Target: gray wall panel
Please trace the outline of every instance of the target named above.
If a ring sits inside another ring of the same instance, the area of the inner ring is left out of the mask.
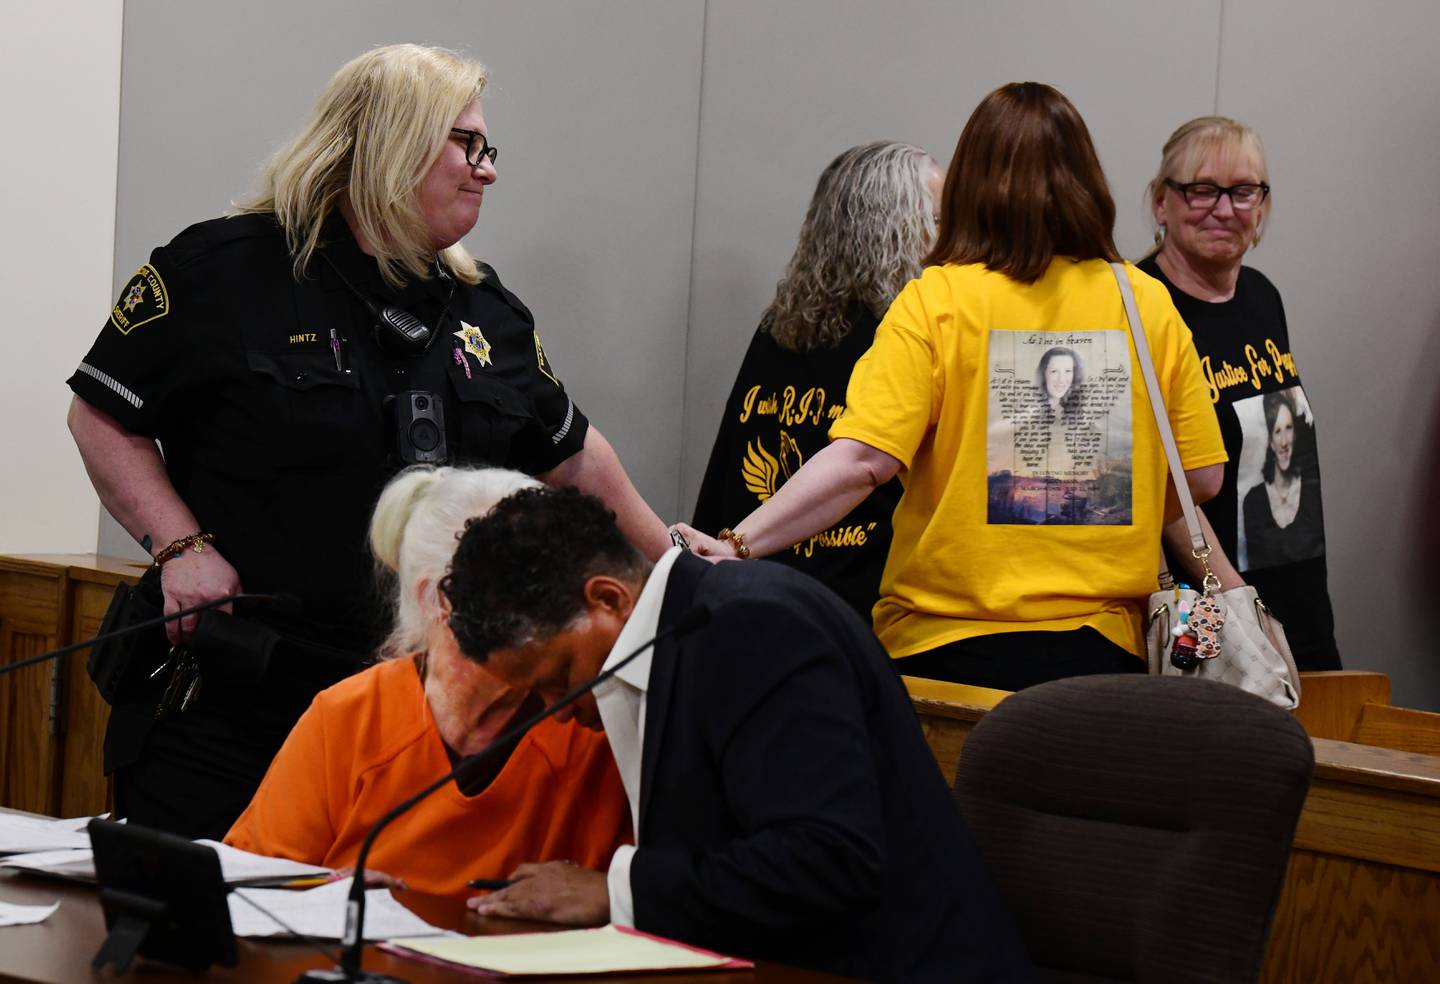
[[[926,146],[944,165],[973,105],[994,86],[1024,77],[1053,82],[1074,99],[1090,125],[1117,199],[1121,250],[1138,256],[1150,242],[1141,189],[1157,164],[1161,142],[1179,121],[1218,109],[1257,124],[1271,151],[1276,220],[1253,262],[1275,279],[1286,299],[1297,353],[1320,420],[1334,599],[1346,662],[1391,672],[1398,702],[1440,708],[1440,667],[1419,621],[1431,610],[1418,532],[1429,520],[1427,475],[1439,473],[1440,404],[1430,369],[1440,352],[1440,281],[1429,274],[1440,240],[1429,171],[1440,154],[1440,80],[1429,45],[1440,33],[1440,8],[1417,0],[1360,8],[1327,0],[1298,11],[1280,0],[1075,3],[1034,0],[1005,4],[843,3],[826,0],[656,0],[414,3],[261,0],[247,5],[136,0],[126,4],[116,284],[185,224],[217,213],[250,186],[258,162],[298,125],[319,88],[341,62],[367,46],[404,38],[470,49],[494,70],[486,112],[502,154],[499,183],[469,241],[531,305],[566,383],[614,442],[644,495],[666,516],[688,515],[733,374],[790,251],[816,176],[838,151],[865,140],[891,138]],[[129,542],[105,521],[102,549]]]
[[[149,254],[187,224],[216,214],[251,187],[260,161],[299,127],[319,90],[342,63],[372,45],[409,40],[464,49],[488,63],[493,79],[485,101],[487,122],[501,154],[497,182],[466,245],[496,268],[534,312],[549,353],[577,401],[613,442],[643,495],[665,516],[676,510],[677,417],[683,400],[682,366],[688,291],[703,4],[697,0],[619,0],[579,3],[551,0],[411,3],[261,0],[241,5],[148,0],[126,4],[116,263],[116,289]],[[101,547],[131,549],[129,538],[107,519]]]
[[[1440,365],[1440,280],[1433,273],[1440,247],[1440,198],[1435,191],[1435,162],[1440,159],[1440,74],[1435,68],[1434,41],[1440,34],[1440,7],[1423,1],[1357,5],[1334,2],[1306,5],[1303,20],[1282,0],[1227,5],[1221,60],[1220,111],[1256,125],[1266,144],[1275,198],[1271,226],[1250,259],[1275,281],[1285,301],[1293,349],[1315,411],[1322,461],[1330,576],[1341,654],[1347,665],[1390,673],[1396,704],[1440,709],[1440,653],[1428,621],[1436,609],[1426,531],[1435,524],[1435,477],[1440,474],[1440,395],[1434,366]]]
[[[1056,85],[1075,102],[1091,129],[1116,197],[1121,250],[1138,254],[1151,238],[1141,208],[1141,189],[1158,163],[1160,144],[1178,119],[1212,110],[1220,8],[1218,0],[1190,0],[1157,10],[1153,3],[1131,2],[1090,5],[1041,0],[1004,4],[938,4],[917,0],[877,4],[840,4],[819,0],[727,0],[710,4],[707,18],[681,507],[692,508],[725,399],[742,355],[793,247],[809,196],[821,170],[840,150],[872,139],[894,139],[923,146],[945,167],[967,117],[985,94],[1003,83],[1034,78]],[[1189,46],[1173,44],[1175,22],[1188,23]]]

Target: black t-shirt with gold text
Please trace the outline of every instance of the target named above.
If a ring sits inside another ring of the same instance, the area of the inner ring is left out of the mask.
[[[700,491],[692,525],[707,534],[734,525],[765,501],[806,461],[828,444],[828,430],[844,411],[846,388],[855,363],[872,344],[878,320],[859,303],[848,308],[849,331],[835,348],[802,353],[785,350],[763,328],[756,331],[730,393]],[[834,526],[768,558],[811,574],[846,600],[868,623],[879,592],[879,583],[892,537],[891,517],[903,487],[894,479],[874,492]]]
[[[1164,283],[1192,334],[1218,418],[1229,459],[1220,493],[1202,507],[1228,557],[1282,622],[1301,670],[1336,669],[1341,665],[1334,637],[1334,619],[1327,583],[1321,483],[1314,417],[1292,354],[1284,310],[1278,291],[1261,272],[1242,266],[1233,298],[1221,303],[1206,302],[1177,289],[1151,256],[1138,264],[1140,269]]]

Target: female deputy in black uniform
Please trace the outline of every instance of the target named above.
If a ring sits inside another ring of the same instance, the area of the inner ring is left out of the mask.
[[[71,379],[70,428],[104,507],[156,557],[167,612],[240,591],[293,593],[304,603],[299,617],[256,614],[283,636],[257,680],[232,682],[230,664],[200,662],[201,687],[182,712],[176,701],[156,718],[157,695],[173,667],[163,666],[146,692],[114,708],[106,744],[106,770],[115,774],[117,811],[136,822],[193,837],[221,837],[251,797],[276,750],[315,692],[358,668],[385,627],[372,624],[376,607],[364,542],[367,517],[384,482],[407,462],[505,465],[598,494],[615,511],[628,538],[653,558],[672,544],[665,527],[639,496],[609,444],[566,395],[525,306],[461,246],[497,173],[480,101],[487,69],[445,50],[398,44],[369,51],[344,66],[326,87],[302,132],[270,159],[260,193],[230,216],[196,224],[156,251],[126,286],[92,348]],[[192,617],[169,624],[169,642],[183,645],[195,627]]]

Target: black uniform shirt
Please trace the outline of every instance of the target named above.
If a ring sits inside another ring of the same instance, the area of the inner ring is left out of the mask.
[[[441,395],[451,456],[454,463],[503,465],[538,474],[556,466],[582,448],[588,422],[570,400],[546,358],[530,313],[486,266],[484,281],[474,287],[439,276],[393,292],[338,216],[325,226],[326,245],[297,284],[283,233],[270,216],[248,215],[202,222],[158,249],[122,291],[110,318],[69,384],[75,393],[135,433],[159,439],[171,482],[250,591],[285,591],[300,595],[306,610],[290,630],[365,653],[376,640],[375,601],[365,543],[369,514],[384,483],[401,467],[384,405],[386,397],[410,389]],[[407,309],[436,331],[435,343],[422,355],[388,356],[372,338],[373,318],[336,272],[358,290]]]

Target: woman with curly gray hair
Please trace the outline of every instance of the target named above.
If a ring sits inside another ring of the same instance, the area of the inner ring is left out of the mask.
[[[846,149],[822,173],[805,217],[795,251],[754,336],[729,397],[699,496],[693,526],[706,531],[736,524],[827,443],[827,430],[844,408],[844,392],[856,360],[871,346],[879,320],[904,285],[921,273],[921,258],[935,235],[934,211],[943,175],[929,154],[905,143],[877,142]],[[771,558],[815,576],[842,596],[868,621],[891,539],[890,518],[901,491],[898,481],[890,481],[834,524]]]

